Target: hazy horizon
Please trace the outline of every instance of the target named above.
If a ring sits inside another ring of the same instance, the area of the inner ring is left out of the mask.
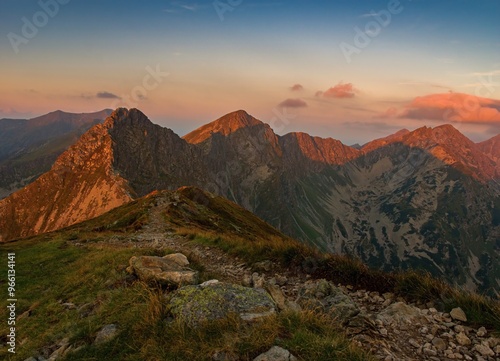
[[[286,120],[286,127],[279,134],[297,131],[338,139],[347,144],[360,143],[387,135],[403,128],[414,129],[425,125],[433,127],[450,123],[474,141],[484,140],[500,133],[500,43],[497,38],[500,28],[497,18],[500,2],[407,0],[373,1],[286,1],[154,1],[135,3],[64,0],[15,1],[7,0],[0,3],[0,27],[2,34],[0,64],[5,73],[0,88],[0,118],[32,118],[59,109],[70,112],[89,112],[121,106],[139,108],[155,123],[168,127],[182,135],[231,111],[242,109],[266,123],[276,118]]]

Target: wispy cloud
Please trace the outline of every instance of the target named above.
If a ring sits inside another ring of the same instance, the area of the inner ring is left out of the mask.
[[[451,87],[441,84],[429,82],[421,81],[402,81],[404,82],[399,82],[398,85],[420,86],[424,86],[428,87],[444,89],[451,90]]]
[[[120,99],[122,98],[112,93],[105,91],[101,91],[103,92],[98,92],[96,95],[97,98],[106,99]]]

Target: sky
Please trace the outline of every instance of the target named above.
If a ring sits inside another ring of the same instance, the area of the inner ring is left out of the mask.
[[[169,127],[181,136],[230,112],[241,109],[272,126],[279,135],[295,131],[339,139],[347,144],[363,143],[401,130],[450,123],[475,141],[482,141],[500,133],[500,0],[331,0],[327,1],[301,0],[118,1],[114,0],[0,0],[0,118],[32,118],[58,109],[70,112],[89,112],[118,107],[139,108],[155,123]]]

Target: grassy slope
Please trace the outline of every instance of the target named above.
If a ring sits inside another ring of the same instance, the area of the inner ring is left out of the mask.
[[[4,347],[0,352],[0,358],[10,360],[23,360],[67,337],[79,349],[68,356],[66,360],[101,360],[104,354],[108,360],[208,360],[216,352],[238,355],[244,360],[251,360],[274,345],[280,345],[306,360],[372,360],[369,356],[350,345],[327,316],[308,312],[280,314],[267,321],[248,324],[232,318],[209,324],[195,331],[177,322],[168,323],[161,290],[151,288],[127,276],[125,268],[131,255],[160,255],[157,250],[145,248],[125,248],[101,242],[112,237],[126,237],[149,221],[145,210],[157,199],[153,196],[126,205],[93,220],[56,232],[6,244],[0,244],[0,253],[16,252],[17,292],[17,315],[21,316],[17,323],[17,354],[13,356],[6,353]],[[246,212],[217,197],[208,203],[186,190],[177,209],[182,212],[176,220],[178,225],[171,224],[180,233],[190,231],[196,238],[207,239],[226,227],[232,228],[237,234],[241,232],[242,223],[255,222],[250,228],[259,229],[260,236],[248,241],[248,232],[242,232],[246,241],[227,230],[226,235],[242,245],[232,251],[244,252],[250,243],[254,260],[278,256],[284,248],[291,249],[297,246],[295,257],[303,249],[301,245],[280,235],[273,229],[259,220],[245,217]],[[99,346],[91,345],[102,326],[112,323],[119,325],[119,335],[112,341]],[[219,217],[219,223],[214,231],[205,218]],[[0,272],[6,274],[7,262],[0,262]],[[202,274],[200,278],[209,277],[203,273],[203,265],[194,265]],[[75,303],[76,309],[67,309],[62,303]],[[1,323],[0,334],[7,335],[6,324]],[[2,307],[0,317],[6,320],[6,308]],[[274,241],[266,246],[261,237]],[[172,212],[166,211],[165,218],[172,217]],[[191,216],[191,221],[184,216],[187,210]],[[219,214],[211,213],[210,209],[217,209]],[[281,262],[291,262],[286,256]]]
[[[168,323],[165,304],[160,291],[128,278],[125,268],[131,255],[156,255],[159,251],[145,248],[122,248],[101,242],[112,237],[125,237],[148,223],[147,209],[163,194],[157,194],[128,204],[95,219],[60,231],[0,246],[1,257],[12,251],[16,252],[17,269],[18,325],[18,353],[13,357],[5,354],[5,347],[0,352],[0,358],[11,360],[22,360],[66,337],[70,337],[71,343],[83,347],[67,358],[73,360],[100,360],[104,354],[111,360],[203,360],[216,351],[239,355],[243,360],[250,360],[274,344],[281,345],[305,360],[370,360],[369,356],[351,346],[327,316],[308,312],[279,314],[268,322],[245,324],[233,318],[210,324],[195,331],[177,322]],[[333,281],[382,292],[392,291],[411,300],[437,300],[443,309],[459,306],[463,308],[471,321],[500,330],[499,304],[483,297],[453,289],[428,276],[414,273],[389,274],[369,269],[358,261],[339,256],[323,256],[297,242],[285,237],[244,210],[219,197],[206,199],[194,189],[182,190],[175,207],[167,207],[163,215],[172,231],[206,245],[216,246],[251,263],[266,259],[272,260],[284,267],[309,272],[315,277],[323,277]],[[98,331],[104,326],[112,323],[119,325],[119,336],[111,342],[98,346],[90,346]],[[0,263],[0,274],[6,274],[7,261]],[[74,303],[78,309],[65,309],[64,302]],[[6,335],[6,323],[0,325],[0,335]],[[0,319],[6,319],[6,308],[2,305]],[[203,265],[195,265],[204,280]]]

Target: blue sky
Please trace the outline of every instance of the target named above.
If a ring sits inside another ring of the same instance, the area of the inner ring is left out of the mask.
[[[182,134],[233,110],[242,109],[264,121],[286,116],[289,123],[282,132],[298,130],[339,139],[347,143],[362,142],[400,129],[451,122],[474,140],[485,139],[499,132],[500,114],[495,112],[500,94],[500,2],[493,0],[318,1],[295,0],[289,1],[122,1],[44,0],[38,1],[0,0],[0,63],[4,80],[0,85],[0,117],[32,117],[57,109],[76,112],[92,111],[116,106],[139,107],[154,121]],[[23,17],[31,23],[42,22],[43,26],[35,26],[37,34],[28,39],[23,34]],[[58,3],[56,12],[44,19],[42,3],[49,4]],[[476,105],[464,112],[464,97],[452,94],[464,94],[474,97]],[[441,119],[438,111],[451,108],[461,116]],[[357,46],[355,37],[360,31],[368,43]],[[26,38],[25,42],[12,44],[13,34]],[[346,57],[345,46],[354,47],[354,51]],[[162,75],[151,76],[151,68]],[[228,10],[219,16],[223,6]]]

